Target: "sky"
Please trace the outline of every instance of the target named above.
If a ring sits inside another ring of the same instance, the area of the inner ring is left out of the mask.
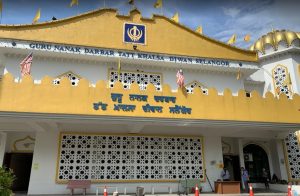
[[[247,48],[253,44],[258,38],[274,29],[279,30],[283,29],[300,32],[300,0],[163,0],[163,9],[155,9],[153,6],[156,0],[135,0],[135,5],[140,11],[143,17],[150,17],[154,14],[159,14],[171,18],[177,11],[179,14],[179,23],[189,28],[194,29],[200,25],[203,27],[203,34],[209,37],[216,39],[220,41],[227,42],[233,34],[237,35],[235,46],[243,48]],[[132,8],[132,6],[128,4],[128,0],[79,0],[79,6],[69,7],[71,0],[3,0],[3,6],[1,24],[30,24],[39,8],[41,9],[41,15],[40,22],[49,21],[54,16],[58,19],[75,16],[75,15],[103,8],[104,7],[118,9],[120,15],[127,15]],[[250,34],[251,39],[248,43],[243,40],[246,34]]]

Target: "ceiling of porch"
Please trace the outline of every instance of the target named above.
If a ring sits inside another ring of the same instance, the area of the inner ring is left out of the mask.
[[[198,120],[158,118],[124,117],[107,116],[103,117],[95,116],[73,115],[41,114],[2,113],[0,115],[0,132],[38,132],[53,131],[88,132],[108,134],[130,134],[176,136],[210,136],[233,137],[262,138],[273,139],[284,138],[289,131],[295,131],[300,129],[300,125],[296,124],[270,123],[226,121]]]

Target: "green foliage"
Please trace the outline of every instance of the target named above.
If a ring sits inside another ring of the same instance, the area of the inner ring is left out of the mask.
[[[5,168],[0,167],[0,195],[3,196],[10,196],[12,192],[11,190],[12,184],[13,186],[13,182],[15,179],[15,175],[14,175],[12,170],[11,169],[7,170],[5,170]]]

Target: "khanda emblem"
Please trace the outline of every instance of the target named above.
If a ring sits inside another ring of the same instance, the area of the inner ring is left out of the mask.
[[[143,31],[141,31],[141,30],[136,27],[138,26],[133,26],[132,28],[128,28],[127,30],[127,34],[130,39],[134,42],[139,41],[140,39],[143,35]]]

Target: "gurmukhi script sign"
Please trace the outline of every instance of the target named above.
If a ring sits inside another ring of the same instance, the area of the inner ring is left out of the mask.
[[[147,103],[148,99],[148,95],[129,94],[129,99],[130,101],[134,101],[145,102],[145,105],[142,106],[143,111],[146,113],[162,113],[164,108],[161,106],[151,105]],[[123,94],[119,93],[111,93],[111,98],[114,103],[113,108],[114,111],[133,112],[135,111],[136,107],[136,105],[130,104],[123,104],[122,102]],[[176,114],[191,114],[193,108],[189,108],[185,106],[173,105],[175,106],[168,107],[169,113]],[[154,98],[155,102],[160,103],[171,103],[175,104],[176,102],[176,97],[166,96],[154,96]],[[93,103],[93,109],[95,110],[99,110],[106,111],[108,106],[109,105],[100,101],[99,102]]]

